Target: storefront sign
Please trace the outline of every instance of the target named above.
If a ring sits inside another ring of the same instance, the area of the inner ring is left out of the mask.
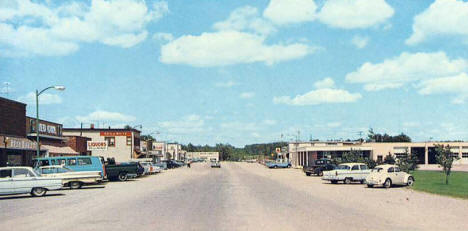
[[[101,131],[100,134],[100,136],[132,136],[132,132],[122,131]]]
[[[87,141],[87,150],[90,151],[107,150],[107,142],[105,141]]]
[[[53,123],[41,121],[39,123],[39,133],[42,134],[56,136],[61,136],[61,126],[62,125]],[[29,121],[30,131],[34,133],[36,132],[36,120],[33,118],[31,118],[27,117],[27,118]]]
[[[0,140],[0,147],[5,147],[9,149],[20,149],[35,150],[36,148],[36,143],[24,138],[8,137],[1,137]]]

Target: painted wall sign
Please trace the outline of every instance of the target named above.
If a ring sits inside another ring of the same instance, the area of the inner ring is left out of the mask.
[[[122,131],[101,131],[100,134],[100,136],[132,136],[132,132]]]
[[[87,150],[90,151],[107,150],[107,142],[105,141],[87,141]]]

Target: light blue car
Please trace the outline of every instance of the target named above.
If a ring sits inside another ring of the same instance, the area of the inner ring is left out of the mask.
[[[38,158],[34,160],[33,167],[36,169],[43,166],[62,165],[74,171],[100,171],[102,179],[106,178],[106,175],[104,163],[101,161],[101,157],[95,156],[80,156],[66,157],[60,156],[62,157],[48,157]]]
[[[267,162],[266,165],[268,168],[289,168],[291,167],[291,163],[289,162]]]

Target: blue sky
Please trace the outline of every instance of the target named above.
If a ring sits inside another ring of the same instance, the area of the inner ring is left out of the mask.
[[[28,103],[27,115],[36,115],[32,91],[56,84],[65,85],[67,89],[62,92],[50,90],[41,96],[41,118],[62,123],[67,127],[77,127],[82,121],[87,127],[91,123],[102,126],[142,125],[144,133],[153,133],[158,139],[199,144],[230,143],[236,145],[294,139],[299,130],[301,140],[359,138],[359,131],[366,133],[371,126],[377,132],[394,134],[405,132],[418,141],[468,139],[467,109],[468,93],[468,2],[460,0],[415,1],[377,0],[339,0],[189,1],[176,0],[166,1],[99,0],[89,1],[0,1],[0,70],[1,96]]]

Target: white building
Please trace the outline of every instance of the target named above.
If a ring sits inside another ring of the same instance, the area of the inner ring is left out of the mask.
[[[207,160],[208,161],[212,159],[216,159],[216,161],[219,161],[219,152],[187,152],[186,156],[187,158],[192,160],[197,159]]]
[[[183,150],[181,145],[176,143],[169,143],[162,141],[153,141],[152,144],[152,152],[161,157],[161,160],[167,160],[171,159],[174,160],[185,160],[185,153],[187,153]]]
[[[91,138],[91,141],[88,141],[88,150],[91,151],[93,156],[102,156],[105,158],[115,158],[116,161],[123,162],[138,158],[141,153],[140,146],[140,131],[135,129],[127,129],[83,128],[63,128],[63,136],[81,136]]]

